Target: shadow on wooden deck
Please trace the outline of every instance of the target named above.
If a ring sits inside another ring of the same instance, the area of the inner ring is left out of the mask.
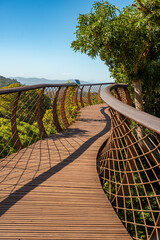
[[[41,140],[16,154],[12,154],[1,162],[0,181],[1,187],[0,194],[1,192],[0,214],[1,218],[0,227],[0,239],[7,240],[12,239],[33,240],[80,240],[84,239],[95,240],[102,240],[106,239],[111,240],[127,240],[131,239],[128,233],[114,211],[101,186],[96,166],[96,161],[98,150],[109,135],[110,125],[110,120],[106,104],[101,104],[82,108],[80,116],[75,123],[63,132],[56,134],[51,137]]]
[[[59,163],[53,167],[52,167],[47,171],[44,172],[37,177],[30,181],[20,188],[12,193],[0,203],[0,216],[1,216],[9,209],[27,194],[56,173],[60,171],[75,160],[81,155],[99,138],[105,134],[110,130],[110,120],[109,116],[105,113],[105,109],[108,107],[105,107],[100,110],[102,114],[105,118],[105,120],[92,120],[95,121],[102,121],[106,123],[104,128],[102,131],[95,135],[90,138],[85,142],[74,152],[69,156]],[[68,129],[58,135],[53,135],[53,138],[58,138],[58,139],[66,137],[68,138],[74,135],[85,135],[86,131],[82,130],[78,128],[74,128],[72,129]],[[80,119],[80,121],[90,122],[90,119]]]

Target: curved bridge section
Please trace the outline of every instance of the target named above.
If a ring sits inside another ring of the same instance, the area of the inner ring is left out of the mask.
[[[106,239],[110,240],[119,239],[131,239],[128,233],[117,216],[111,204],[105,195],[101,186],[97,172],[96,159],[98,150],[107,137],[109,137],[110,123],[110,119],[107,105],[103,103],[96,105],[92,105],[101,101],[95,90],[93,91],[94,86],[79,86],[75,85],[59,86],[46,86],[42,86],[24,87],[16,89],[2,90],[0,92],[1,104],[0,108],[1,112],[1,130],[0,141],[1,145],[0,180],[1,199],[0,210],[1,219],[0,222],[0,239],[26,239],[46,239]],[[82,105],[86,106],[82,109],[75,123],[68,127],[75,119],[75,115]],[[101,92],[98,87],[97,92]]]
[[[116,85],[110,86],[103,90],[101,95],[103,99],[109,106],[109,110],[111,118],[111,130],[110,135],[101,148],[98,157],[98,170],[102,185],[109,199],[117,214],[130,234],[135,239],[141,239],[160,240],[160,119],[143,112],[137,110],[132,107],[132,102],[126,85]]]

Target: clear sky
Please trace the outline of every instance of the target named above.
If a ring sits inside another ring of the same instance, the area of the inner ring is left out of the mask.
[[[99,58],[93,60],[84,54],[74,52],[70,47],[71,43],[75,38],[74,33],[76,29],[77,19],[80,13],[81,14],[90,12],[94,0],[0,0],[0,75],[7,77],[30,77],[47,78],[53,80],[61,80],[74,79],[74,78],[86,81],[98,82],[111,81],[107,67]],[[109,2],[121,8],[132,3],[134,0],[109,0]]]

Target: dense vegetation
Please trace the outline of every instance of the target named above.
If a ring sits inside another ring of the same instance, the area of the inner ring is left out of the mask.
[[[9,86],[10,84],[14,84],[19,83],[17,80],[3,77],[4,76],[0,76],[0,88],[4,87],[5,86]]]
[[[19,99],[18,106],[16,113],[16,118],[18,133],[21,142],[24,148],[25,147],[41,139],[41,137],[38,125],[37,116],[37,111],[38,101],[41,91],[39,88],[34,90],[22,92]],[[0,95],[0,152],[1,158],[5,157],[5,156],[16,152],[15,143],[13,139],[11,127],[11,122],[13,106],[15,100],[17,96],[17,93],[10,94],[4,94]],[[44,127],[48,136],[52,134],[57,132],[53,119],[53,101],[54,99],[52,91],[47,91],[42,94],[41,109],[41,115]],[[67,110],[69,110],[67,117],[70,125],[76,118],[77,114],[77,107],[73,101],[73,99],[75,92],[75,87],[70,87],[68,93],[68,106],[66,105]],[[60,101],[58,102],[57,111],[58,117],[60,124],[61,128],[64,129],[64,126],[61,118],[60,109]],[[7,86],[1,88],[1,89],[5,88],[10,88],[22,86],[18,83],[14,84]],[[59,98],[61,99],[63,90],[62,92],[61,90]]]
[[[17,126],[20,139],[24,147],[28,146],[36,141],[41,138],[40,135],[37,123],[36,110],[38,97],[39,97],[40,90],[33,90],[31,91],[23,92],[20,97],[16,116],[17,120]],[[17,94],[18,93],[12,93],[14,94],[10,94],[0,95],[0,153],[2,150],[1,157],[3,157],[12,153],[16,152],[15,144],[12,137],[11,124],[11,119],[13,107],[13,104],[16,98]],[[45,106],[40,110],[42,111],[42,115],[45,116],[46,109],[51,108],[51,102],[49,98],[45,95],[44,94]],[[17,83],[1,88],[10,88],[22,86],[18,83]]]
[[[81,14],[78,18],[78,23],[76,33],[76,40],[72,42],[71,46],[75,51],[79,51],[86,54],[92,58],[99,56],[102,61],[109,67],[112,76],[119,82],[124,82],[129,84],[131,89],[134,90],[134,99],[136,108],[147,111],[152,114],[159,116],[159,112],[156,105],[160,106],[160,83],[159,79],[160,60],[160,1],[152,0],[135,0],[135,4],[133,6],[129,6],[120,11],[115,5],[113,5],[106,1],[100,1],[94,3],[90,13],[86,14]]]

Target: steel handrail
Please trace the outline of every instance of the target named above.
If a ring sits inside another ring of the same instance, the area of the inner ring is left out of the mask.
[[[160,119],[142,111],[135,109],[132,105],[131,97],[126,85],[122,84],[115,84],[110,86],[109,86],[101,91],[101,97],[109,106],[109,110],[111,118],[111,129],[110,134],[99,150],[97,161],[97,170],[104,190],[117,214],[133,239],[137,240],[139,239],[158,240],[160,235],[160,187],[159,189],[160,177],[159,173],[160,167]]]
[[[111,93],[112,90],[118,87],[128,88],[126,84],[114,84],[107,87],[101,91],[101,97],[109,106],[123,115],[128,118],[135,121],[140,124],[152,130],[158,134],[160,134],[160,119],[145,112],[138,110],[133,107],[126,104],[115,98]]]
[[[102,83],[80,84],[79,85],[75,83],[69,83],[65,84],[45,84],[29,85],[19,87],[9,88],[4,89],[0,89],[0,95],[4,94],[8,94],[18,92],[33,90],[42,88],[51,87],[58,87],[75,86],[94,86],[103,85],[114,84],[112,83]]]
[[[92,86],[90,85],[95,86],[102,85],[106,85],[115,84],[113,82],[109,82],[105,83],[101,82],[102,83],[92,83],[94,84],[90,83],[84,84],[80,84],[77,86]]]
[[[67,84],[46,84],[30,85],[25,86],[10,88],[4,89],[0,89],[0,95],[3,94],[8,94],[18,92],[33,90],[38,89],[49,87],[60,87],[73,86],[77,86],[77,84],[73,83],[69,83]]]

